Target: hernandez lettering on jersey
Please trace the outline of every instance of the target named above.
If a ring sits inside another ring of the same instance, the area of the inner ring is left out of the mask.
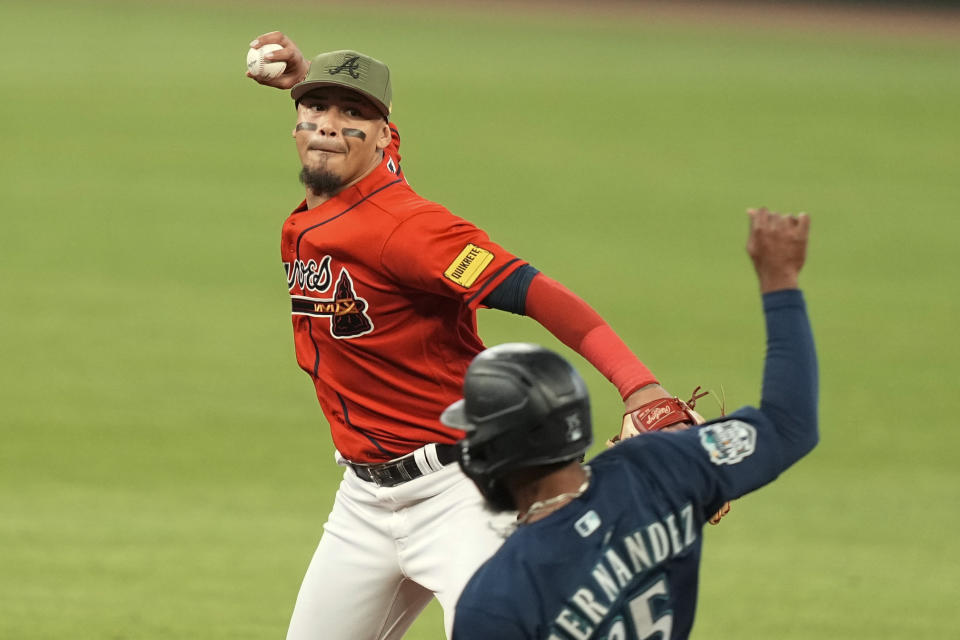
[[[681,555],[697,541],[698,526],[694,519],[692,504],[686,503],[677,514],[672,513],[661,519],[647,524],[606,546],[590,573],[590,582],[580,585],[567,597],[567,603],[554,619],[550,631],[549,640],[585,640],[593,637],[598,626],[609,629],[609,638],[624,637],[617,634],[622,621],[608,619],[612,610],[622,607],[624,594],[636,591],[633,586],[649,579],[651,570],[656,569],[669,558]],[[666,593],[662,579],[655,575],[653,585],[661,585]],[[651,590],[643,587],[644,593]]]

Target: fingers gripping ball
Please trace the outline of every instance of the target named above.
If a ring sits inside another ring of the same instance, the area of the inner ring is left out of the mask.
[[[259,48],[250,48],[247,54],[247,70],[252,76],[263,79],[269,79],[278,77],[286,70],[286,63],[281,61],[273,62],[264,59],[265,54],[273,52],[282,49],[282,46],[277,44],[266,44]]]

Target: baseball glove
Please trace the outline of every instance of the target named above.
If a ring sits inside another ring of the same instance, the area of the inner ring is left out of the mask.
[[[607,446],[611,447],[621,440],[649,432],[663,430],[684,430],[695,424],[702,424],[706,420],[694,409],[697,400],[707,395],[708,391],[698,393],[702,387],[698,386],[694,390],[689,401],[684,402],[677,397],[653,400],[626,414],[620,434],[607,441]],[[727,502],[707,521],[715,526],[731,509],[730,503]]]
[[[709,394],[708,390],[698,394],[701,387],[697,386],[694,390],[689,401],[685,402],[676,397],[670,398],[660,398],[647,403],[634,410],[627,413],[620,433],[612,438],[606,443],[611,446],[621,440],[647,432],[662,430],[673,430],[679,427],[684,428],[692,424],[701,424],[705,422],[702,416],[694,410],[697,400]]]

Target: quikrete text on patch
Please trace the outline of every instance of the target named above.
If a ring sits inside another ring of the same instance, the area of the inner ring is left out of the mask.
[[[444,276],[455,283],[465,288],[471,287],[494,258],[493,253],[469,242],[444,272]]]

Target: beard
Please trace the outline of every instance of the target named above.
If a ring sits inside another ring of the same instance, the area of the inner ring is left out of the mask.
[[[343,180],[338,176],[324,169],[312,169],[304,166],[299,175],[300,182],[314,194],[318,196],[332,196],[343,187]]]

